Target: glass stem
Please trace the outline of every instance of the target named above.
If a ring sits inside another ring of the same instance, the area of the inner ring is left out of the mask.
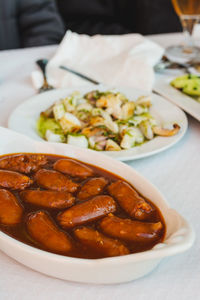
[[[199,21],[199,16],[183,15],[179,17],[182,25],[185,38],[185,42],[184,44],[186,51],[194,47],[194,40],[192,36],[193,31],[194,27]]]

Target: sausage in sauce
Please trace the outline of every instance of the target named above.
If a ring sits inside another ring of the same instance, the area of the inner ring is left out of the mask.
[[[70,251],[72,248],[72,243],[68,236],[57,227],[46,212],[42,211],[39,211],[28,214],[26,226],[27,224],[27,229],[32,238],[45,248],[52,251],[64,253]]]
[[[130,219],[123,219],[115,216],[111,214],[111,215],[107,216],[100,221],[99,225],[103,232],[108,235],[114,238],[118,238],[126,241],[135,242],[148,242],[153,240],[157,240],[160,236],[160,231],[162,230],[163,226],[161,222],[153,223],[142,222],[138,221],[134,221]]]
[[[76,161],[72,159],[60,159],[54,163],[54,169],[63,173],[69,175],[73,177],[85,178],[89,177],[93,175],[93,171],[87,166]]]
[[[0,159],[0,169],[5,169],[9,170],[16,171],[27,174],[34,171],[37,171],[39,168],[47,163],[47,158],[44,156],[46,155],[34,154],[29,155],[27,154],[17,154],[19,155],[14,155],[11,157],[4,157]]]
[[[20,193],[20,195],[25,202],[44,207],[51,208],[61,209],[69,207],[73,205],[75,201],[75,199],[70,193],[66,192],[59,191],[55,191],[49,190],[51,191],[43,190],[44,191],[38,190],[25,190]]]
[[[127,247],[123,245],[120,241],[107,237],[98,231],[90,228],[84,227],[80,228],[77,228],[74,232],[75,235],[78,240],[84,245],[94,250],[95,251],[99,252],[106,257],[125,255],[130,253],[130,252]]]
[[[20,223],[21,221],[23,210],[22,206],[20,204],[15,196],[9,191],[4,189],[0,189],[0,223],[6,225],[14,225]]]
[[[85,202],[76,205],[60,213],[57,218],[58,221],[63,228],[72,228],[75,226],[87,223],[98,219],[116,210],[116,205],[114,200],[110,196],[104,195],[100,195],[102,196],[97,196]]]
[[[129,184],[123,181],[118,180],[110,185],[108,188],[108,190],[111,196],[112,196],[117,200],[119,204],[130,216],[139,220],[147,220],[153,211],[153,208],[140,196],[139,195]]]
[[[33,181],[27,176],[19,173],[17,172],[4,170],[0,170],[0,187],[9,188],[15,190],[22,190],[31,185]]]
[[[77,190],[78,184],[77,184],[70,179],[64,175],[56,171],[52,170],[41,169],[35,174],[35,178],[37,182],[37,184],[43,188],[44,188],[57,191],[65,191],[73,193],[74,192]]]
[[[81,200],[85,200],[90,197],[95,196],[101,193],[106,185],[108,184],[108,180],[102,177],[97,177],[95,178],[89,179],[81,188],[81,189],[78,194],[78,198]]]

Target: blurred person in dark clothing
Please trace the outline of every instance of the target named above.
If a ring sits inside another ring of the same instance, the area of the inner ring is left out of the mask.
[[[170,0],[0,0],[0,49],[8,49],[25,47],[39,46],[60,43],[65,31],[69,29],[80,34],[87,34],[91,35],[98,34],[122,34],[138,32],[145,35],[178,31],[181,31],[181,26],[178,18],[174,11]],[[59,12],[63,18],[60,17]]]
[[[91,35],[98,34],[122,34],[134,32],[138,32],[142,34],[153,34],[170,32],[181,31],[181,26],[178,18],[173,8],[170,0],[57,0],[58,8],[65,24],[65,28],[78,33],[83,33]]]
[[[59,43],[64,35],[64,26],[60,16],[57,11],[56,3],[52,0],[0,0],[0,50],[17,48],[24,47],[29,47],[46,45]]]

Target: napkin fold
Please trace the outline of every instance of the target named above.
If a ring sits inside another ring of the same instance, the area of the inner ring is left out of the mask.
[[[108,86],[115,87],[130,87],[146,91],[151,92],[154,80],[154,74],[153,67],[160,59],[164,52],[163,48],[139,34],[129,34],[118,36],[108,36],[96,35],[91,37],[87,35],[80,35],[71,31],[67,31],[55,54],[49,62],[47,68],[47,77],[49,83],[58,88],[71,87],[75,87],[89,84],[87,81],[59,68],[60,65],[66,66],[87,76],[94,79],[99,82]],[[32,74],[33,85],[38,89],[41,86],[43,81],[41,72],[35,70]]]

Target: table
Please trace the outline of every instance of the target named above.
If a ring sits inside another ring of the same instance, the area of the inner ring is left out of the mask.
[[[22,265],[0,252],[0,300],[10,299],[21,300],[25,299],[50,300],[68,299],[85,300],[116,299],[159,300],[177,300],[200,299],[200,207],[200,123],[188,115],[189,126],[188,130],[184,138],[180,142],[170,149],[154,156],[128,163],[137,170],[158,187],[166,197],[172,207],[178,210],[193,226],[196,232],[197,237],[194,245],[190,250],[182,254],[163,260],[156,270],[147,276],[138,280],[129,283],[114,285],[97,285],[81,284],[54,279],[36,272]],[[36,93],[31,84],[30,74],[36,67],[34,63],[36,59],[44,57],[49,58],[54,54],[57,46],[47,46],[34,48],[4,51],[0,51],[0,126],[7,126],[7,119],[12,110],[20,103]],[[150,38],[163,46],[167,46],[176,42],[176,43],[182,38],[180,34],[151,35]]]

